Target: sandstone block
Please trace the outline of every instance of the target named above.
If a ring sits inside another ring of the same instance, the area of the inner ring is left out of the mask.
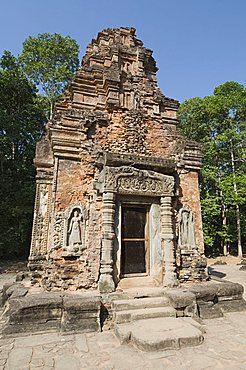
[[[246,309],[246,303],[244,299],[236,299],[234,300],[226,300],[220,301],[215,305],[217,306],[224,312],[234,312],[245,311]]]
[[[243,286],[238,283],[235,283],[227,281],[225,282],[214,284],[214,285],[217,290],[217,293],[218,297],[227,296],[229,297],[230,296],[242,295],[244,291],[244,290]]]
[[[198,323],[192,324],[192,318],[189,322],[182,319],[172,318],[168,318],[150,319],[137,321],[130,325],[116,325],[116,335],[120,338],[121,342],[126,343],[130,341],[138,348],[145,351],[155,351],[171,349],[179,349],[188,346],[195,346],[201,344],[203,341],[203,336],[201,331],[198,327]]]
[[[91,296],[87,297],[82,295],[76,296],[69,295],[69,296],[64,297],[64,309],[61,322],[61,330],[64,331],[89,332],[90,331],[100,331],[100,307],[101,305],[99,296]]]
[[[8,299],[5,315],[8,319],[3,331],[4,333],[29,332],[33,332],[46,330],[59,329],[62,311],[62,297],[58,294],[53,293],[51,294],[46,294],[28,295],[24,297]]]
[[[195,284],[189,288],[189,291],[193,293],[195,296],[197,300],[208,301],[214,301],[216,297],[217,291],[218,290],[217,287],[211,284],[209,283],[211,282],[205,282],[201,284]]]
[[[209,319],[221,317],[223,316],[223,313],[218,305],[213,303],[214,302],[199,301],[197,302],[199,317],[202,319]]]
[[[193,292],[180,289],[176,288],[178,289],[171,289],[166,291],[165,294],[167,296],[172,307],[177,308],[184,308],[188,306],[193,305],[196,299],[196,297],[194,293]]]

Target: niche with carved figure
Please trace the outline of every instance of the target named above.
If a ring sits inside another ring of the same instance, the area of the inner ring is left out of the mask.
[[[194,221],[194,217],[192,211],[189,207],[185,205],[179,210],[178,219],[178,243],[180,247],[185,247],[189,249],[192,249],[196,247],[195,238]]]
[[[65,244],[63,248],[65,252],[79,254],[85,249],[86,249],[85,244],[85,228],[87,216],[85,208],[81,205],[77,205],[69,208],[67,212],[66,219],[65,230],[65,236],[64,238]]]

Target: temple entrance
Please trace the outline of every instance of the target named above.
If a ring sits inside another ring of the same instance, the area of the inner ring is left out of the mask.
[[[149,215],[149,211],[148,207],[144,206],[135,206],[127,205],[122,207],[122,213],[121,236],[121,277],[141,276],[142,275],[144,276],[149,275],[149,229],[148,225]]]

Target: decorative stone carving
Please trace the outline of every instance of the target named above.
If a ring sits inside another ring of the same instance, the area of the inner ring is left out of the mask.
[[[124,146],[118,149],[123,152],[134,153],[140,153],[145,156],[148,152],[146,145],[146,134],[147,132],[145,119],[141,113],[139,106],[140,98],[138,95],[138,103],[134,98],[134,111],[130,110],[125,116],[123,120],[125,128],[126,128],[125,133],[125,141]]]
[[[115,209],[115,194],[109,192],[103,194],[103,210],[102,227],[103,235],[102,242],[101,261],[100,268],[99,289],[101,293],[109,293],[115,291],[115,284],[113,278],[113,246],[115,235],[114,227]]]
[[[178,285],[175,262],[175,253],[174,238],[175,238],[173,230],[172,209],[172,202],[171,197],[161,197],[160,204],[161,202],[161,232],[162,238],[164,245],[164,253],[165,269],[165,273],[163,281],[164,285],[169,287],[173,287]]]
[[[163,196],[167,195],[172,196],[174,192],[174,178],[171,176],[165,175],[152,171],[145,170],[141,170],[128,166],[124,166],[120,167],[105,167],[104,190],[107,191],[116,192],[120,194],[131,194],[151,196]]]
[[[53,228],[53,248],[56,249],[62,248],[64,243],[63,239],[64,229],[64,214],[63,212],[59,212],[55,217],[55,220]]]
[[[32,240],[31,251],[30,256],[44,256],[47,252],[48,231],[49,225],[50,200],[51,196],[51,183],[38,183],[37,185],[35,205]]]
[[[201,161],[200,147],[197,143],[188,141],[176,131],[178,102],[163,95],[159,90],[156,79],[157,67],[151,51],[143,46],[142,42],[136,38],[134,29],[128,28],[103,30],[88,46],[82,64],[69,88],[57,102],[53,119],[46,126],[46,135],[37,148],[35,162],[37,170],[37,194],[35,206],[32,245],[29,261],[43,260],[40,264],[44,271],[41,284],[48,288],[81,289],[97,289],[106,294],[115,290],[113,251],[115,235],[115,205],[121,198],[129,199],[133,202],[152,202],[162,211],[158,215],[158,232],[161,236],[155,237],[157,228],[152,228],[151,235],[156,241],[149,244],[150,256],[159,269],[158,278],[166,285],[171,286],[176,284],[175,258],[176,234],[173,230],[177,226],[172,218],[172,206],[171,197],[178,196],[174,207],[184,201],[196,212],[196,241],[202,240],[197,180]],[[90,218],[87,217],[86,208],[81,204],[86,204],[90,210]],[[155,248],[155,259],[151,254]],[[165,265],[165,275],[163,280],[163,269]],[[202,241],[198,247],[202,249]]]
[[[181,282],[188,281],[205,280],[209,278],[206,271],[206,260],[205,256],[201,254],[196,243],[195,237],[194,222],[194,218],[192,210],[186,205],[185,205],[179,210],[178,215],[177,229],[178,233],[178,251],[179,279]]]
[[[56,249],[63,248],[63,250],[69,253],[79,253],[85,249],[85,235],[86,221],[88,217],[87,212],[84,206],[80,204],[73,206],[69,207],[65,212],[61,212],[57,213],[55,217],[55,221],[53,225],[53,242],[52,249]]]
[[[190,208],[186,206],[184,206],[179,210],[178,219],[178,245],[181,247],[186,247],[189,249],[195,248],[196,246],[195,240],[194,221],[193,214]]]
[[[65,218],[63,242],[63,249],[70,253],[78,253],[82,251],[86,248],[85,245],[85,228],[87,217],[87,213],[85,207],[79,204],[69,208],[65,213]]]
[[[75,209],[69,221],[69,226],[67,231],[68,237],[67,243],[69,252],[70,251],[74,251],[76,252],[80,249],[82,249],[82,221],[83,223],[82,215],[80,211],[80,210]]]

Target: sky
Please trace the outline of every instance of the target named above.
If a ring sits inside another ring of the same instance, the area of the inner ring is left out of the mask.
[[[193,97],[211,95],[215,87],[227,81],[236,81],[246,86],[246,49],[245,45],[246,29],[246,0],[98,0],[0,0],[0,57],[4,50],[9,50],[16,56],[21,53],[23,41],[29,36],[36,36],[41,33],[59,33],[63,36],[69,35],[77,41],[80,46],[80,60],[84,54],[87,44],[102,30],[106,28],[129,27],[136,28],[137,37],[143,41],[145,47],[152,49],[159,69],[157,76],[159,87],[166,96],[182,101]]]

